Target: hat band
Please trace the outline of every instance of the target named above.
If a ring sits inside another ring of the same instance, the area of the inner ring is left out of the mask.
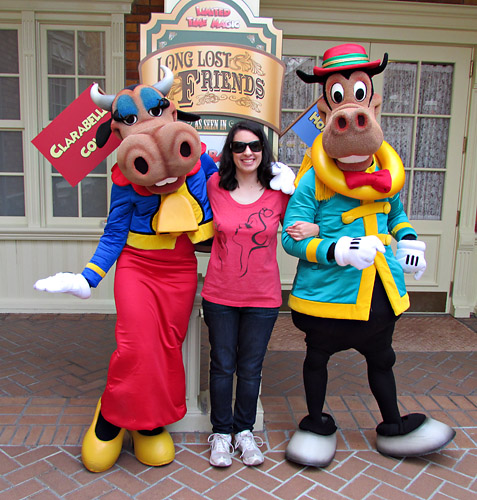
[[[349,54],[337,56],[330,58],[323,62],[322,69],[334,67],[360,64],[369,62],[369,57],[366,55],[357,53],[353,54]]]

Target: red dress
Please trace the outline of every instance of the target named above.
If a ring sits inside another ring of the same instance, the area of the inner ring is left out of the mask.
[[[114,290],[117,312],[116,335],[117,348],[111,357],[106,387],[101,400],[101,411],[105,419],[114,425],[131,430],[149,430],[176,422],[186,414],[185,391],[185,375],[182,354],[182,344],[185,337],[197,287],[197,263],[194,253],[194,248],[187,235],[182,235],[177,240],[175,250],[139,250],[126,245],[117,262]]]

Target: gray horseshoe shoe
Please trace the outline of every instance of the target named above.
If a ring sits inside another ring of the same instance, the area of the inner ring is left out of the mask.
[[[326,467],[331,463],[335,455],[337,439],[336,438],[336,432],[327,436],[315,434],[315,433],[298,429],[289,442],[285,453],[286,459],[299,464],[316,467]]]
[[[388,436],[377,434],[376,447],[379,452],[385,455],[397,458],[420,456],[436,452],[446,446],[456,436],[456,431],[446,424],[427,417],[420,426],[408,433],[403,435]]]

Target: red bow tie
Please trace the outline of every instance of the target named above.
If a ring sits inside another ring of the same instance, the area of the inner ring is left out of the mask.
[[[392,184],[392,179],[389,170],[380,170],[372,173],[362,172],[343,171],[346,183],[349,189],[354,189],[362,186],[369,185],[379,192],[383,193],[387,193],[391,190]]]

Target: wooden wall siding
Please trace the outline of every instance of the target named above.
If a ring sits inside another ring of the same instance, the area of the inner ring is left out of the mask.
[[[37,279],[44,278],[59,272],[68,272],[79,273],[94,253],[99,239],[99,234],[97,240],[0,240],[0,254],[2,258],[2,278],[0,282],[0,313],[42,312],[115,313],[115,308],[113,296],[114,272],[114,266],[108,273],[97,288],[92,291],[92,297],[88,300],[81,300],[68,294],[39,292],[33,289],[33,285]]]

